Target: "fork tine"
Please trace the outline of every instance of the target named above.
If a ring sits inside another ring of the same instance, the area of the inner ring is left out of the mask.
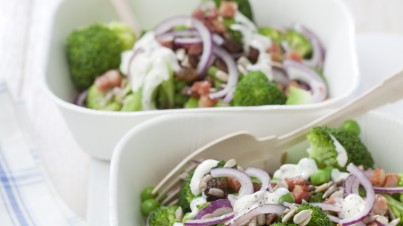
[[[178,186],[169,193],[164,200],[161,201],[161,204],[164,205],[168,204],[169,203],[175,199],[175,197],[176,199],[178,195],[180,190],[180,187]]]

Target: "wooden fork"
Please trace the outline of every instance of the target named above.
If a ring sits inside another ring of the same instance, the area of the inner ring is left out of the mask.
[[[211,142],[205,145],[186,157],[171,171],[160,181],[153,191],[154,194],[158,193],[160,198],[164,197],[167,193],[171,193],[170,197],[171,201],[176,194],[170,192],[180,180],[180,174],[184,172],[188,172],[195,167],[192,160],[199,159],[214,159],[225,160],[229,158],[235,159],[243,165],[264,167],[267,171],[273,171],[279,167],[281,163],[281,158],[287,149],[304,140],[306,135],[313,127],[321,125],[334,126],[339,124],[348,119],[358,116],[388,103],[391,103],[403,98],[403,71],[400,72],[383,81],[357,98],[332,112],[309,123],[295,130],[280,136],[271,136],[262,138],[258,138],[246,132],[238,132],[227,135]],[[192,168],[185,169],[193,164]]]

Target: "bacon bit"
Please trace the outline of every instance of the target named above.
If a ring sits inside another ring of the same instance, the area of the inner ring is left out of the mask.
[[[218,19],[218,10],[215,8],[214,8],[210,10],[206,13],[205,12],[205,17],[208,19],[214,20]]]
[[[209,95],[202,95],[202,97],[201,95],[198,103],[199,107],[210,107],[214,106],[217,102],[217,100],[214,100],[209,97]]]
[[[192,88],[192,92],[198,94],[199,96],[208,95],[211,87],[212,87],[212,84],[210,82],[206,81],[200,81],[193,83]]]
[[[308,181],[300,177],[296,177],[298,178],[285,178],[286,183],[287,182],[289,190],[293,190],[296,185],[304,186],[308,186],[309,185]]]
[[[231,191],[238,192],[239,192],[239,191],[241,187],[241,185],[239,181],[234,178],[230,177],[227,177],[227,182],[228,186],[233,190]]]
[[[192,17],[200,20],[204,19],[204,13],[202,9],[200,8],[198,8],[194,10],[192,14]]]
[[[334,196],[331,196],[325,200],[325,203],[332,204],[336,204],[336,200]]]
[[[204,47],[200,44],[192,44],[194,45],[190,45],[188,48],[188,54],[191,55],[198,55],[202,54],[203,48]]]
[[[261,185],[262,184],[258,183],[253,182],[253,188],[254,192],[256,192],[260,190],[261,189]]]
[[[298,52],[294,50],[289,51],[286,55],[286,58],[289,59],[299,62],[302,62],[303,60],[303,59],[302,55]]]
[[[277,43],[272,43],[271,47],[267,50],[267,53],[269,53],[273,61],[277,62],[281,62],[283,59],[283,53],[281,48],[280,45],[276,44]]]
[[[238,10],[238,4],[233,2],[229,2],[223,1],[220,6],[219,9],[219,14],[224,17],[227,18],[233,18],[235,14]]]
[[[189,82],[195,80],[197,77],[197,72],[196,70],[192,68],[185,67],[183,68],[177,72],[175,72],[175,77],[180,80],[188,81]]]
[[[386,173],[385,179],[383,185],[383,187],[397,187],[398,183],[400,178],[399,175],[395,174],[388,173],[387,175]]]
[[[385,180],[385,171],[383,169],[379,168],[378,168],[374,170],[373,170],[369,178],[373,186],[378,186],[378,187],[383,185]]]
[[[117,70],[109,70],[99,77],[96,78],[95,82],[95,86],[100,90],[104,91],[110,88],[117,87],[119,87],[122,81],[122,77],[120,74]]]
[[[388,203],[385,197],[384,197],[380,195],[376,194],[375,201],[374,205],[371,212],[371,215],[382,215],[382,216],[386,214],[388,210]]]
[[[204,24],[211,32],[221,34],[225,34],[226,30],[226,28],[224,24],[216,19],[214,20],[204,19],[203,22]]]
[[[302,203],[302,200],[308,200],[310,196],[309,190],[308,186],[300,185],[295,185],[294,188],[291,193],[292,194],[294,198],[296,203]]]

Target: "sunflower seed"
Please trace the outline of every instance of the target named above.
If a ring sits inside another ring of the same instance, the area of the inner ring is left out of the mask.
[[[178,207],[175,213],[176,220],[179,222],[181,222],[183,218],[183,211],[181,207]]]
[[[333,185],[333,182],[327,182],[329,183],[325,183],[317,187],[316,186],[315,193],[317,193],[322,192],[327,190],[329,187]]]
[[[232,159],[229,160],[225,163],[224,168],[231,168],[235,166],[236,166],[237,162],[236,164],[236,160]]]
[[[202,193],[203,192],[207,189],[207,182],[206,182],[202,180],[199,185],[199,189]]]
[[[260,225],[265,225],[266,223],[266,218],[265,214],[261,214],[257,216],[257,224]]]
[[[323,196],[323,198],[327,198],[328,197],[338,190],[336,185],[333,184],[329,189],[327,189]]]
[[[291,221],[291,219],[294,215],[297,210],[295,207],[294,209],[290,209],[290,210],[287,214],[286,213],[282,219],[282,223],[287,223],[290,219]]]
[[[221,198],[224,197],[224,191],[220,189],[216,188],[210,188],[208,192],[208,194],[213,196]]]
[[[257,222],[256,217],[253,217],[249,222],[248,226],[257,226]]]
[[[293,217],[293,221],[294,223],[302,226],[308,224],[310,220],[312,216],[312,210],[303,210],[297,214]],[[308,222],[306,222],[307,220]]]

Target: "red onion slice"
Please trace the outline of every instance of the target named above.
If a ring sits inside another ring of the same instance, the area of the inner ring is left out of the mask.
[[[353,175],[349,175],[351,176],[348,176],[346,180],[345,180],[343,185],[344,189],[344,192],[345,196],[346,196],[352,193],[352,186],[355,180],[355,177]]]
[[[183,25],[196,29],[200,36],[203,42],[203,52],[200,58],[199,65],[198,63],[197,70],[199,75],[199,79],[204,76],[211,62],[212,55],[213,51],[213,47],[212,34],[204,24],[200,21],[196,19],[189,16],[179,16],[167,20],[162,23],[155,28],[155,32],[157,36],[164,34],[166,32],[170,31],[173,27]]]
[[[335,216],[331,215],[327,215],[332,222],[339,223],[341,219]]]
[[[197,219],[201,219],[208,214],[211,214],[220,210],[224,208],[229,209],[232,211],[229,212],[233,212],[232,209],[232,206],[229,200],[227,199],[220,199],[212,202],[206,207],[201,210],[200,211],[195,217],[194,219],[197,220]]]
[[[230,92],[234,91],[237,84],[239,75],[236,64],[234,60],[228,52],[227,52],[223,49],[219,47],[215,47],[214,50],[214,54],[223,60],[227,66],[229,74],[229,76],[227,84],[225,88],[224,89],[214,93],[211,93],[210,96],[211,99],[216,99],[221,98],[225,96],[230,95],[231,98],[225,98],[229,103],[228,99],[232,99]]]
[[[187,46],[191,45],[200,44],[202,43],[202,40],[200,38],[196,37],[191,37],[187,38],[175,38],[174,41],[176,45],[183,46]]]
[[[290,80],[299,80],[306,83],[310,86],[312,95],[312,101],[315,103],[323,101],[327,98],[328,93],[326,85],[324,81],[314,70],[303,64],[295,61],[289,60],[285,60],[283,63],[284,69],[285,69]]]
[[[312,45],[313,49],[312,57],[308,60],[304,60],[304,63],[310,67],[315,68],[323,68],[325,56],[325,50],[322,43],[321,42],[317,35],[309,29],[305,27],[300,24],[294,24],[293,28],[307,37],[310,41]]]
[[[79,106],[84,107],[85,107],[85,102],[87,98],[88,94],[88,90],[86,90],[82,92],[75,98],[74,103]]]
[[[220,35],[216,34],[213,34],[212,37],[214,44],[218,46],[222,46],[224,43],[224,37],[223,39]]]
[[[234,213],[230,213],[217,217],[209,218],[205,219],[189,220],[185,222],[185,226],[201,226],[214,225],[231,220],[234,216]]]
[[[356,177],[364,188],[366,192],[365,206],[362,212],[361,213],[349,218],[343,219],[338,222],[342,225],[351,225],[359,222],[365,218],[371,211],[374,205],[375,201],[375,193],[371,183],[361,170],[356,166],[354,164],[350,163],[347,168],[348,171]]]
[[[250,176],[256,177],[261,183],[261,186],[260,191],[265,191],[269,189],[271,192],[272,190],[272,188],[270,182],[270,178],[269,174],[265,171],[261,169],[252,167],[245,169],[245,172]]]
[[[403,187],[373,187],[374,191],[377,193],[386,193],[390,194],[403,193]]]
[[[264,204],[251,209],[247,212],[246,213],[239,216],[234,217],[231,221],[226,223],[230,225],[231,226],[238,226],[243,225],[252,218],[259,215],[271,213],[280,215],[286,209],[284,206],[276,204]]]
[[[341,207],[341,206],[333,204],[325,203],[310,203],[311,205],[316,206],[320,208],[325,211],[340,212],[342,210]]]
[[[240,190],[238,194],[238,198],[248,194],[252,194],[254,191],[252,182],[249,176],[244,172],[236,169],[230,168],[215,168],[217,169],[212,169],[210,173],[214,178],[221,177],[230,177],[234,178],[240,182],[241,186]]]

